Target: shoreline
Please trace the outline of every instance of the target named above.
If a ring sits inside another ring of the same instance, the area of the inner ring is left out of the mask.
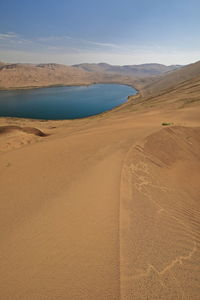
[[[84,117],[77,118],[71,119],[48,119],[28,118],[15,117],[5,116],[0,116],[0,119],[3,118],[14,120],[13,119],[23,120],[27,120],[32,121],[32,120],[44,122],[53,121],[68,121],[81,120],[89,118],[93,118],[98,116],[102,116],[104,114],[109,113],[115,110],[119,110],[122,106],[128,103],[132,100],[132,98],[139,95],[139,90],[134,87],[134,86],[130,84],[116,83],[110,82],[112,83],[106,82],[108,83],[96,83],[86,84],[66,85],[54,85],[42,87],[38,87],[20,88],[16,88],[18,89],[13,88],[5,90],[1,90],[0,88],[0,92],[3,91],[11,91],[30,90],[49,88],[64,87],[71,87],[88,86],[102,84],[115,84],[128,86],[133,88],[134,90],[135,88],[136,93],[132,95],[128,95],[126,98],[125,102],[116,106],[115,107],[97,114],[92,115]]]
[[[64,87],[72,87],[85,86],[89,86],[99,84],[116,84],[129,86],[133,88],[138,92],[138,90],[139,89],[135,88],[134,84],[129,83],[125,83],[118,81],[120,82],[103,82],[99,81],[101,82],[82,83],[76,84],[56,84],[50,85],[36,86],[32,86],[16,87],[12,87],[4,88],[0,87],[0,92],[3,91],[13,91],[23,90],[40,89],[47,88]]]

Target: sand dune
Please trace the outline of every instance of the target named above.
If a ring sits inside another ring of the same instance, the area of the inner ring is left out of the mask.
[[[200,195],[199,181],[200,159],[200,128],[174,127],[163,129],[147,137],[143,143],[137,145],[130,149],[124,164],[121,185],[121,220],[120,224],[121,232],[120,238],[121,250],[121,293],[122,299],[199,299],[199,287],[200,265],[199,247],[200,235],[199,229],[200,221],[200,207],[199,203]]]
[[[38,136],[45,136],[47,135],[40,130],[36,128],[32,127],[23,127],[11,125],[7,125],[9,126],[0,126],[0,134],[4,134],[9,133],[13,131],[21,131],[26,133],[31,134]]]
[[[26,145],[31,144],[44,137],[48,135],[42,131],[34,127],[30,127],[13,125],[7,125],[5,126],[0,126],[0,142],[1,146],[0,149],[0,153],[6,152],[9,151],[20,148]]]
[[[46,121],[5,118],[0,119],[1,128],[0,141],[1,152],[0,159],[0,225],[1,229],[0,244],[0,299],[93,299],[98,300],[139,299],[199,299],[200,289],[199,217],[200,205],[199,171],[200,167],[200,131],[199,80],[190,78],[187,82],[172,89],[167,93],[150,98],[146,101],[139,95],[129,99],[129,102],[114,110],[94,117],[73,121]],[[171,122],[174,126],[162,127],[162,122]],[[48,136],[44,138],[36,133],[36,129]]]
[[[175,88],[176,89],[178,85],[182,84],[187,83],[188,80],[194,80],[200,77],[200,61],[197,62],[183,67],[163,76],[152,78],[147,79],[146,82],[144,80],[144,86],[141,92],[143,96],[147,97],[147,98],[168,92],[173,89]]]

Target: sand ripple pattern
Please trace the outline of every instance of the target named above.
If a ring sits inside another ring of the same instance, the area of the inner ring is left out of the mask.
[[[196,128],[172,127],[163,129],[147,138],[143,144],[134,146],[129,150],[123,166],[121,182],[120,227],[120,254],[121,286],[121,299],[155,299],[199,299],[200,291],[200,202],[199,172],[200,166],[200,130]]]

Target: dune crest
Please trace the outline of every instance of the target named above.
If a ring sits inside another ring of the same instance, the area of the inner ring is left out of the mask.
[[[26,133],[31,134],[42,137],[46,136],[47,135],[40,130],[36,128],[32,127],[23,127],[11,125],[7,125],[9,126],[0,126],[0,134],[11,133],[9,132],[16,131],[21,131]]]

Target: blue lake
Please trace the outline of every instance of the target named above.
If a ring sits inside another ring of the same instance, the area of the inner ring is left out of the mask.
[[[0,91],[0,116],[16,117],[40,119],[73,119],[85,117],[98,114],[111,109],[127,101],[127,97],[130,95],[136,94],[136,90],[130,86],[117,84],[94,84],[96,85],[85,86],[57,87],[21,90]]]

